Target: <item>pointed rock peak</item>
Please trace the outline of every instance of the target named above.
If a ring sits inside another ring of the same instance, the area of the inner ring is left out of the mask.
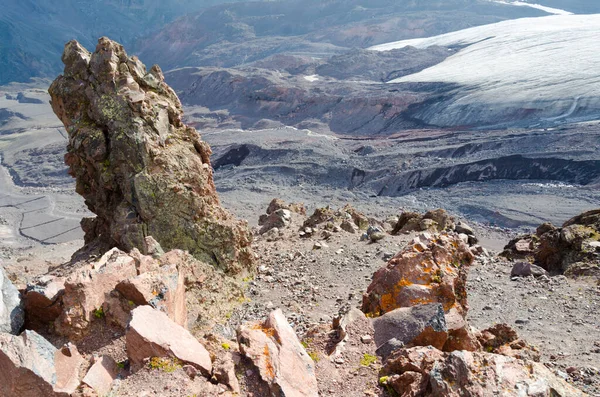
[[[122,46],[103,36],[92,54],[74,40],[66,44],[63,59],[66,71],[53,82],[49,90],[53,109],[69,133],[68,151],[65,161],[76,180],[76,191],[83,196],[88,208],[98,216],[82,220],[87,251],[93,248],[102,251],[115,247],[128,251],[137,248],[143,251],[146,237],[152,235],[165,250],[178,249],[188,250],[197,258],[231,274],[251,271],[253,256],[250,251],[251,235],[246,223],[236,219],[221,207],[213,180],[213,170],[210,163],[211,149],[194,128],[184,124],[182,106],[174,91],[166,84],[161,69],[155,65],[148,71],[137,57],[129,57]]]

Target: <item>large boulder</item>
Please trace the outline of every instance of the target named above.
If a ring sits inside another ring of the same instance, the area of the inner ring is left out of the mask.
[[[374,334],[374,338],[377,348],[377,353],[385,359],[399,346],[426,346],[430,345],[439,349],[443,348],[448,337],[448,331],[446,324],[443,308],[441,304],[428,304],[405,308],[400,308],[389,312],[373,320]]]
[[[289,204],[278,198],[274,198],[270,203],[266,211],[266,214],[269,215],[278,210],[283,209],[289,210],[292,212],[302,215],[306,215],[306,211],[305,207],[303,203],[291,203]]]
[[[430,346],[398,350],[388,359],[382,372],[385,376],[381,378],[382,382],[402,397],[417,396],[443,397],[458,396],[495,396],[500,390],[502,396],[526,397],[583,397],[585,394],[554,374],[543,365],[535,362],[484,352],[455,351],[450,353],[444,353]]]
[[[415,212],[403,212],[398,219],[393,229],[391,234],[396,235],[400,233],[407,233],[413,231],[420,230],[419,225],[422,217],[419,213]]]
[[[475,350],[479,345],[465,319],[468,308],[467,304],[466,285],[468,269],[475,259],[468,246],[455,234],[441,234],[431,235],[425,233],[415,239],[405,248],[374,274],[372,281],[363,297],[362,310],[372,317],[377,317],[396,309],[434,303],[441,304],[445,313],[448,336],[444,350],[466,349]]]
[[[73,345],[68,345],[59,350],[37,333],[27,330],[19,336],[7,334],[0,334],[0,395],[4,397],[38,397],[42,396],[55,397],[66,397],[75,391],[79,384],[80,369],[84,360]]]
[[[184,279],[184,274],[178,270],[176,265],[171,265],[163,266],[156,270],[147,272],[126,280],[119,282],[115,288],[128,303],[132,303],[139,306],[149,305],[165,313],[176,323],[187,328],[187,316],[186,299]]]
[[[62,311],[62,295],[64,291],[65,278],[48,275],[44,275],[32,283],[27,286],[24,299],[24,305],[26,322],[26,326],[30,329],[38,329],[56,320]]]
[[[79,339],[87,335],[92,321],[105,315],[108,310],[105,304],[109,295],[121,280],[137,276],[136,262],[133,257],[115,248],[101,257],[99,261],[86,264],[78,269],[66,279],[64,286],[64,293],[62,297],[62,306],[63,310],[55,322],[55,328],[58,333],[73,339]]]
[[[238,329],[238,340],[242,353],[251,360],[258,369],[261,377],[267,383],[274,394],[289,397],[315,397],[319,396],[314,364],[284,316],[281,310],[276,310],[270,314],[264,322],[244,324]]]
[[[403,212],[398,219],[391,233],[395,235],[402,233],[407,233],[415,231],[424,231],[434,233],[449,231],[453,231],[455,227],[454,220],[444,209],[437,209],[429,211],[424,214],[420,214],[416,212]]]
[[[532,276],[536,277],[547,276],[548,272],[544,269],[540,267],[529,262],[516,262],[511,270],[511,277],[527,277]]]
[[[41,329],[52,323],[56,332],[73,340],[86,336],[92,328],[92,323],[100,321],[126,328],[131,319],[131,312],[136,306],[149,305],[163,312],[177,324],[187,328],[188,319],[193,319],[196,330],[209,330],[218,322],[224,322],[228,313],[244,299],[243,289],[240,282],[212,266],[198,260],[186,251],[174,250],[154,256],[143,255],[136,249],[127,254],[117,248],[113,248],[96,261],[85,261],[74,265],[62,273],[69,274],[66,278],[59,276],[45,276],[28,286],[26,297],[26,316],[32,329]]]
[[[376,271],[364,297],[362,308],[364,312],[376,316],[381,315],[397,308],[429,303],[441,303],[447,313],[453,307],[466,314],[467,307],[465,286],[468,269],[475,257],[457,235],[451,234],[423,234],[412,241],[409,245],[390,260],[387,265]]]
[[[251,236],[247,223],[237,220],[221,207],[213,181],[213,171],[210,161],[211,149],[194,128],[184,124],[182,106],[174,91],[166,84],[161,69],[155,65],[148,71],[137,57],[129,57],[121,45],[103,36],[92,54],[74,40],[66,44],[62,59],[65,65],[64,73],[53,82],[49,90],[53,110],[67,130],[69,141],[65,161],[76,180],[76,191],[83,196],[89,209],[98,216],[82,220],[87,249],[117,247],[128,252],[135,248],[143,251],[145,237],[151,235],[167,250],[178,248],[187,250],[199,259],[229,273],[235,274],[252,269],[253,256],[250,250]]]
[[[262,226],[260,230],[259,229],[259,234],[264,234],[271,230],[275,228],[281,229],[289,226],[292,220],[292,212],[287,209],[279,209],[272,212],[264,218],[261,222]]]
[[[564,223],[560,229],[550,224],[543,224],[538,227],[535,234],[523,235],[511,240],[505,247],[501,255],[511,260],[523,260],[534,263],[552,274],[566,274],[572,276],[592,276],[600,278],[600,226],[600,210],[592,210],[579,215]],[[582,268],[582,263],[588,271],[579,271],[570,267]]]
[[[102,356],[97,358],[96,357],[93,364],[88,371],[82,381],[84,385],[88,386],[96,392],[98,396],[103,396],[108,395],[112,388],[114,380],[117,378],[119,370],[117,363],[110,356]]]
[[[0,265],[0,332],[18,334],[24,322],[24,317],[23,304],[21,300],[21,296],[18,290],[6,276],[3,268]]]
[[[149,306],[141,306],[133,310],[132,317],[126,336],[126,346],[128,357],[134,366],[142,366],[145,360],[154,357],[166,357],[178,359],[181,363],[190,365],[208,376],[212,371],[212,363],[210,355],[204,346],[185,329],[168,318],[167,315]]]

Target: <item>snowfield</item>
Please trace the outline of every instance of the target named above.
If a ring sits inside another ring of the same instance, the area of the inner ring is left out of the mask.
[[[550,14],[561,15],[570,15],[574,14],[565,10],[549,7],[534,3],[530,3],[523,1],[519,1],[497,0],[489,0],[496,3],[505,4],[511,6],[523,6],[538,9],[546,12]]]
[[[545,17],[511,20],[450,33],[434,37],[402,41],[374,46],[372,50],[383,51],[410,46],[425,48],[436,45],[450,47],[465,47],[441,63],[417,73],[394,80],[389,83],[416,82],[440,82],[457,84],[461,87],[445,105],[447,111],[457,111],[459,107],[477,106],[482,111],[495,112],[504,108],[532,110],[542,120],[556,120],[571,117],[587,119],[600,116],[600,14],[592,15],[557,15]],[[432,116],[440,124],[448,124],[448,120],[442,122],[444,115]],[[495,106],[501,109],[489,109]]]

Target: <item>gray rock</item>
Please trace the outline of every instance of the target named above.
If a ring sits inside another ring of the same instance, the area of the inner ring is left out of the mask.
[[[340,225],[340,228],[345,231],[349,233],[356,233],[356,232],[358,229],[358,227],[352,222],[348,220],[344,220]]]
[[[472,235],[469,235],[468,238],[468,244],[472,246],[478,244],[479,240],[478,238]]]
[[[375,343],[377,347],[384,359],[392,352],[391,348],[398,345],[396,342],[390,343],[391,340],[396,340],[404,346],[425,346],[430,345],[440,349],[443,347],[448,337],[448,330],[446,324],[443,306],[438,303],[396,309],[372,320],[375,332],[374,337]]]
[[[23,305],[19,291],[17,289],[6,276],[3,268],[0,265],[0,332],[18,334],[24,323],[24,314]]]
[[[66,397],[75,391],[79,383],[79,370],[84,360],[74,346],[67,345],[60,350],[56,349],[51,343],[34,331],[26,330],[20,336],[16,336],[4,333],[0,334],[0,396],[5,397],[40,397],[44,396],[61,397]]]
[[[377,242],[384,239],[386,236],[386,234],[381,232],[376,232],[369,235],[369,238],[371,242]]]
[[[474,236],[474,230],[467,224],[463,222],[458,222],[455,226],[455,231],[460,234],[465,234],[469,236]]]
[[[291,222],[292,214],[290,210],[284,209],[278,209],[269,215],[261,221],[263,222],[262,227],[259,232],[259,234],[263,234],[274,228],[280,229],[288,226]]]
[[[397,350],[405,347],[405,344],[401,341],[395,338],[392,338],[382,345],[377,348],[376,354],[386,360],[393,352]]]
[[[535,277],[548,276],[548,272],[544,269],[539,266],[526,262],[516,262],[511,271],[511,278],[516,277],[524,277],[533,276]]]

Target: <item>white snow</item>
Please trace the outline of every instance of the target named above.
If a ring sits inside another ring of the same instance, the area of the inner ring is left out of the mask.
[[[537,99],[551,101],[556,99],[569,100],[566,109],[557,114],[572,112],[571,105],[583,104],[590,105],[590,97],[596,101],[600,96],[600,14],[594,15],[561,15],[511,20],[450,33],[434,37],[409,40],[375,46],[372,50],[384,51],[407,46],[426,48],[433,45],[448,46],[467,46],[439,64],[415,74],[396,79],[391,82],[439,82],[456,83],[466,87],[460,100],[464,105],[483,101],[488,103],[519,102],[531,102]]]
[[[304,79],[310,82],[314,82],[319,80],[319,79],[318,75],[311,75],[307,76],[304,76]]]
[[[571,15],[574,13],[565,10],[549,7],[534,3],[529,3],[525,1],[519,1],[497,0],[489,0],[496,3],[517,6],[524,6],[541,10],[550,14],[559,15]]]

